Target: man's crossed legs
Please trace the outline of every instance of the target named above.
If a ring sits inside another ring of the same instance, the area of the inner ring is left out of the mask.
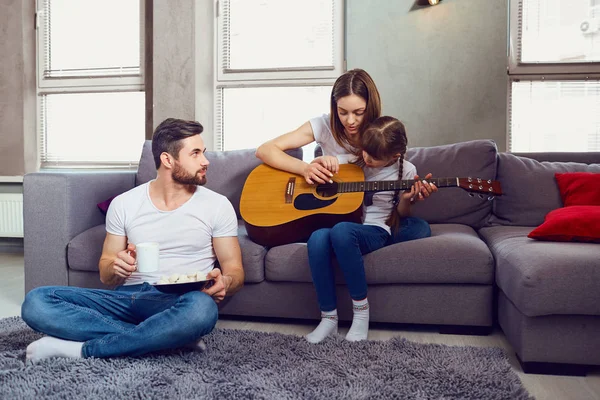
[[[140,285],[122,286],[114,290],[105,290],[58,286],[36,288],[28,293],[22,307],[22,318],[32,328],[49,336],[32,343],[27,347],[27,358],[34,362],[50,357],[93,357],[136,356],[155,351],[192,345],[203,350],[204,345],[200,338],[212,331],[218,318],[218,310],[214,300],[203,292],[193,291],[181,295],[162,293],[149,284],[145,283]]]

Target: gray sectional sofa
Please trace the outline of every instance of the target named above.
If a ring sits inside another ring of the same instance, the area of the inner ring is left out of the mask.
[[[485,139],[449,145],[409,149],[407,157],[421,173],[431,172],[437,177],[476,177],[500,180],[505,195],[491,200],[471,195],[459,188],[444,188],[426,201],[414,207],[414,214],[431,222],[431,238],[391,245],[365,256],[372,322],[440,325],[443,329],[464,327],[475,333],[487,332],[497,320],[528,372],[555,365],[600,365],[600,244],[540,242],[527,238],[527,234],[544,220],[546,213],[563,205],[554,178],[554,172],[579,171],[600,172],[600,164],[543,162],[498,151],[494,142]],[[86,287],[102,287],[97,270],[104,234],[104,217],[96,204],[153,178],[156,174],[149,142],[145,142],[137,172],[42,172],[25,175],[24,183],[25,291],[43,285],[72,285]],[[306,244],[299,243],[267,248],[250,241],[240,219],[239,235],[247,281],[241,291],[220,305],[221,315],[318,319],[319,312],[308,266]],[[228,196],[239,216],[239,200],[246,175],[260,163],[251,150],[206,153],[210,161],[207,187]],[[339,314],[342,321],[351,319],[350,299],[338,273]],[[588,162],[600,163],[600,154],[585,154]],[[301,150],[293,153],[300,158]]]

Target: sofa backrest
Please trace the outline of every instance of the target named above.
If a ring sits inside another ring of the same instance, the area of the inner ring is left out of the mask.
[[[210,163],[207,173],[207,180],[206,187],[227,197],[232,204],[239,219],[240,218],[239,205],[242,189],[247,177],[252,170],[262,162],[255,155],[255,149],[246,149],[244,150],[222,151],[207,151],[206,156]],[[152,153],[151,141],[147,140],[144,144],[136,177],[136,186],[147,182],[156,178],[156,169]],[[301,159],[303,153],[301,148],[286,152],[294,157]]]
[[[408,149],[406,159],[415,165],[420,177],[424,178],[427,173],[431,172],[435,178],[449,177],[494,179],[496,175],[497,156],[498,152],[495,142],[491,140],[476,140],[446,145]],[[486,195],[483,199],[477,196],[471,197],[464,190],[457,188],[442,188],[434,195],[425,201],[413,207],[413,215],[424,219],[431,223],[459,223],[468,225],[474,228],[479,228],[485,226],[492,212],[492,202],[488,200]]]
[[[500,153],[498,157],[498,171],[497,178],[501,183],[504,195],[496,198],[494,202],[493,213],[490,219],[490,225],[537,226],[542,224],[547,213],[563,206],[559,190],[554,175],[555,173],[576,172],[587,172],[600,173],[600,164],[588,164],[572,162],[542,162],[529,158],[517,156],[509,153]]]

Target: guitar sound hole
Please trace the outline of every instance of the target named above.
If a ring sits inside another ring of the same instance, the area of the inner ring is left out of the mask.
[[[321,196],[326,198],[335,196],[338,192],[338,186],[337,182],[333,182],[335,183],[319,184],[316,189],[316,193]]]

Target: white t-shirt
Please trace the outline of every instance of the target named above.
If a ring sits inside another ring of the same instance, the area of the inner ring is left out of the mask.
[[[330,124],[330,114],[323,114],[322,116],[314,118],[309,121],[313,130],[313,134],[316,142],[320,145],[323,151],[323,155],[336,156],[341,164],[345,164],[355,160],[355,156],[338,144],[335,140],[331,131]],[[392,201],[394,194],[393,190],[386,192],[378,192],[373,195],[373,201],[372,205],[366,207],[363,224],[368,225],[375,225],[384,228],[388,233],[392,233],[390,227],[385,223],[393,207]],[[363,167],[366,181],[387,180],[398,180],[398,164],[396,163],[390,166],[382,168],[377,168]],[[408,161],[404,160],[403,165],[403,173],[402,180],[412,180],[417,173],[416,167]],[[367,192],[364,197],[370,196]]]
[[[320,145],[324,155],[331,156],[336,156],[341,164],[348,163],[350,158],[354,158],[352,153],[355,149],[349,145],[349,149],[346,149],[337,143],[332,133],[330,125],[330,114],[324,114],[321,116],[309,120],[312,128],[316,143]]]
[[[124,285],[132,285],[147,282],[153,284],[164,275],[168,276],[174,273],[185,274],[199,271],[206,274],[214,268],[216,257],[212,244],[212,237],[228,237],[237,236],[237,218],[232,205],[226,197],[201,186],[197,186],[196,191],[188,201],[176,209],[169,211],[161,211],[152,203],[149,193],[150,184],[146,183],[118,196],[111,202],[106,219],[106,231],[111,234],[127,237],[129,243],[158,242],[160,246],[159,257],[160,263],[158,271],[146,273],[135,272],[125,281]]]
[[[386,191],[384,192],[377,192],[373,194],[373,200],[372,205],[366,207],[365,218],[362,224],[369,225],[375,225],[384,228],[387,232],[391,234],[391,229],[385,222],[390,214],[394,206],[392,202],[395,191]],[[389,180],[398,180],[398,162],[387,167],[377,168],[363,167],[366,181]],[[405,159],[403,162],[402,180],[412,180],[417,173],[416,167]],[[370,196],[366,192],[365,197]]]

